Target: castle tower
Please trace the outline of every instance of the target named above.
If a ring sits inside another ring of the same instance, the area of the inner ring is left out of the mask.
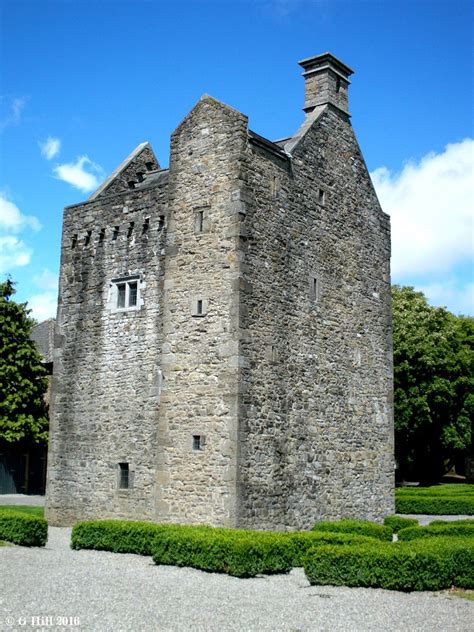
[[[79,519],[111,517],[272,529],[308,528],[318,519],[353,517],[379,519],[393,511],[393,445],[389,220],[380,207],[349,120],[347,93],[351,69],[328,52],[299,62],[304,69],[306,118],[295,135],[274,143],[249,130],[246,116],[207,95],[202,98],[171,136],[170,169],[160,169],[149,143],[142,143],[86,202],[65,209],[63,231],[47,493],[47,516],[53,524],[70,524]]]

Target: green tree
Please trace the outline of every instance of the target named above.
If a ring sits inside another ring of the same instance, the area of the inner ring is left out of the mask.
[[[405,477],[436,481],[456,462],[461,462],[472,447],[472,421],[474,410],[474,319],[462,316],[456,317],[445,309],[430,306],[423,294],[410,287],[393,286],[392,290],[393,306],[394,384],[395,424],[395,449],[400,472]]]
[[[41,363],[41,357],[30,337],[35,321],[31,318],[26,304],[17,303],[10,298],[16,293],[12,282],[8,280],[0,284],[0,440],[10,443],[26,442],[35,443],[45,443],[48,435],[48,419],[44,396],[47,386],[46,371]]]

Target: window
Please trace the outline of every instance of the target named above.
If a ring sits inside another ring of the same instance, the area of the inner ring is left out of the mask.
[[[92,231],[88,230],[86,235],[84,239],[84,246],[88,246],[90,243],[91,239]]]
[[[150,222],[150,218],[145,218],[142,227],[142,234],[143,234],[147,233],[149,228]]]
[[[204,210],[200,210],[196,212],[195,217],[195,233],[201,233],[203,232],[204,220]]]
[[[112,280],[111,285],[111,301],[109,305],[112,311],[123,310],[135,310],[140,308],[140,295],[139,278],[135,277]]]
[[[142,172],[137,172],[137,178],[138,182],[143,182],[144,178],[144,173]]]
[[[78,237],[78,235],[76,234],[74,234],[71,241],[71,249],[72,249],[76,248]]]
[[[119,476],[118,485],[119,489],[128,489],[130,485],[129,467],[129,463],[119,463]]]
[[[136,184],[136,182],[134,181],[128,181],[128,185],[129,189],[134,189]]]
[[[324,190],[320,189],[319,188],[318,197],[318,201],[320,205],[324,205],[325,203],[325,194]]]
[[[191,305],[191,312],[192,316],[197,317],[202,317],[206,315],[208,301],[204,298],[193,298]]]
[[[164,215],[160,215],[158,221],[158,231],[161,231],[164,227],[165,221],[165,217]]]
[[[320,279],[316,276],[311,276],[310,279],[310,287],[309,289],[310,299],[313,303],[317,303],[319,301],[320,295]]]
[[[154,168],[154,163],[150,162],[146,162],[145,165],[147,171],[152,171]]]
[[[101,245],[104,241],[105,237],[105,228],[103,228],[100,230],[99,237],[99,242]]]
[[[129,223],[128,231],[127,234],[127,238],[130,238],[132,236],[134,228],[134,223],[133,221]]]
[[[201,450],[202,448],[201,439],[201,435],[193,435],[193,450]]]
[[[115,226],[112,238],[113,240],[117,240],[119,233],[120,228],[119,226]]]
[[[339,76],[337,76],[336,79],[336,93],[339,93],[341,88],[341,80]]]

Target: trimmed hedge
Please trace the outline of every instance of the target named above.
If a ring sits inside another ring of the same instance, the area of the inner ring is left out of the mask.
[[[445,587],[453,585],[461,588],[470,589],[474,589],[474,537],[454,537],[442,536],[430,538],[421,538],[407,542],[401,542],[400,546],[408,547],[416,553],[429,551],[437,556],[444,564],[449,566],[450,570],[450,585]]]
[[[418,520],[412,518],[408,518],[392,515],[384,518],[384,525],[390,527],[394,533],[398,533],[402,529],[406,529],[404,528],[419,526]]]
[[[283,573],[302,565],[308,550],[317,546],[323,546],[329,543],[336,545],[362,544],[372,542],[370,538],[351,534],[315,532],[265,532],[224,529],[215,529],[207,532],[186,533],[177,531],[171,532],[156,540],[153,558],[155,564],[193,567],[201,570],[226,573],[240,577],[250,577],[260,574]]]
[[[191,567],[207,571],[221,572],[238,577],[251,577],[264,573],[287,573],[293,568],[292,550],[283,537],[255,537],[248,535],[237,536],[219,531],[205,533],[196,531],[195,533],[185,533],[171,532],[161,538],[156,543],[153,559],[156,564],[164,564]]]
[[[205,526],[168,525],[138,522],[110,520],[77,523],[72,530],[71,547],[75,549],[83,548],[146,555],[153,555],[155,563],[191,567],[218,572],[225,572],[238,576],[252,576],[263,573],[285,572],[294,567],[303,565],[303,558],[309,548],[329,543],[342,544],[371,542],[371,539],[358,535],[343,533],[305,532],[271,532],[216,528]]]
[[[408,543],[383,543],[346,546],[336,546],[328,545],[312,549],[307,554],[304,565],[306,576],[312,585],[342,585],[354,587],[367,587],[406,591],[421,590],[439,590],[454,585],[465,588],[472,588],[474,584],[474,541],[469,538],[432,538]]]
[[[408,514],[448,515],[455,515],[459,514],[474,515],[474,496],[470,495],[437,496],[417,495],[404,495],[396,495],[395,502],[395,509],[397,513]]]
[[[409,541],[421,538],[446,536],[451,537],[470,537],[474,538],[474,524],[458,524],[457,520],[450,523],[440,524],[430,524],[426,526],[421,526],[405,528],[400,531],[398,535],[400,541]]]
[[[8,509],[0,509],[0,540],[8,541],[18,545],[27,546],[45,546],[48,538],[48,526],[46,520],[42,518],[17,511]]]
[[[335,532],[356,534],[378,539],[382,541],[392,541],[393,532],[391,527],[387,526],[383,526],[373,522],[361,520],[352,520],[346,519],[335,522],[324,521],[315,524],[312,530],[314,531]]]
[[[71,537],[71,549],[87,549],[102,550],[120,553],[132,553],[142,555],[153,555],[155,540],[171,532],[187,531],[192,532],[198,530],[204,531],[211,530],[210,526],[165,525],[152,523],[118,520],[100,520],[96,521],[86,521],[78,523],[73,527]]]
[[[423,486],[419,487],[408,486],[404,487],[397,487],[395,491],[396,496],[404,496],[406,495],[411,496],[446,496],[455,496],[459,495],[466,496],[474,496],[474,485],[470,484],[441,484],[432,486],[424,487]]]

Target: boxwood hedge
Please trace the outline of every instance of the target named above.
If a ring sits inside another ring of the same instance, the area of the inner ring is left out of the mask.
[[[384,525],[390,527],[394,533],[398,533],[402,529],[419,525],[418,520],[411,518],[407,518],[399,516],[393,515],[384,518]]]
[[[168,532],[181,531],[205,531],[213,528],[208,526],[166,525],[151,523],[120,520],[98,520],[77,523],[73,528],[71,538],[71,549],[89,549],[102,550],[121,553],[133,553],[143,555],[153,555],[155,540]]]
[[[284,572],[296,566],[302,566],[305,553],[308,549],[317,545],[331,543],[336,544],[363,543],[371,540],[358,534],[313,532],[271,532],[216,528],[205,526],[168,525],[139,522],[112,520],[80,522],[73,527],[71,545],[75,550],[83,548],[146,555],[153,555],[156,563],[192,567],[220,572],[226,572],[240,576],[250,576],[261,573]]]
[[[393,529],[388,526],[383,526],[373,522],[361,520],[355,520],[345,519],[333,522],[325,521],[316,523],[313,528],[313,531],[335,532],[356,534],[378,539],[384,541],[392,541]]]
[[[404,494],[400,495],[396,494],[395,503],[395,509],[397,513],[408,514],[449,515],[465,514],[466,515],[474,515],[474,496],[458,494],[450,496],[444,495],[430,496],[421,494],[415,495]]]
[[[46,519],[9,509],[0,509],[0,539],[24,546],[45,546],[48,535],[48,527]]]
[[[415,487],[413,486],[397,487],[395,491],[396,496],[428,496],[432,497],[455,496],[459,495],[466,496],[474,496],[474,485],[470,484],[439,484],[441,485],[425,486],[421,486]]]
[[[440,524],[431,524],[424,526],[410,527],[400,530],[398,537],[400,541],[408,541],[428,537],[439,537],[441,536],[456,537],[460,536],[465,537],[474,537],[474,524],[460,524],[457,520],[450,523]]]
[[[326,584],[380,588],[405,591],[422,590],[439,590],[454,585],[465,588],[472,588],[474,584],[474,541],[469,538],[429,538],[410,542],[359,544],[351,546],[338,546],[328,545],[309,550],[304,563],[305,573],[311,584],[322,585]]]

